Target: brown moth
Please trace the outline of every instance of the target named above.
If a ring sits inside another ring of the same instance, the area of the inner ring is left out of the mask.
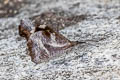
[[[36,63],[40,63],[44,61],[48,60],[54,57],[61,55],[61,52],[72,46],[77,44],[78,42],[71,41],[66,38],[58,32],[57,27],[57,25],[54,25],[52,22],[51,25],[50,25],[48,18],[53,19],[53,17],[51,17],[51,15],[55,17],[54,18],[58,19],[58,16],[54,15],[52,14],[54,13],[49,14],[47,12],[44,16],[44,17],[47,17],[45,18],[41,18],[39,17],[43,17],[43,15],[42,13],[42,16],[39,16],[33,19],[27,19],[21,20],[21,22],[19,26],[19,32],[20,36],[25,37],[27,41],[27,43],[28,49],[30,53],[29,54],[31,57],[32,61]],[[41,21],[40,19],[42,19],[47,22],[46,23],[46,24]],[[61,20],[67,20],[67,18],[61,18]],[[66,23],[61,23],[59,22],[60,25]],[[45,19],[47,19],[48,20],[48,24],[47,21]],[[67,22],[69,22],[68,20]],[[69,18],[68,19],[69,21]]]

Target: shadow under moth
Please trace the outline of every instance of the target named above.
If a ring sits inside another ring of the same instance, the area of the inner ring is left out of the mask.
[[[26,38],[27,42],[28,49],[29,51],[29,55],[31,56],[31,60],[35,63],[37,63],[37,64],[52,58],[57,56],[62,54],[61,53],[61,52],[79,43],[80,42],[71,41],[69,40],[59,33],[59,29],[60,30],[66,27],[77,23],[80,22],[80,21],[85,19],[85,15],[78,15],[70,17],[66,17],[59,14],[57,14],[54,12],[46,12],[39,15],[35,16],[34,16],[28,19],[25,19],[21,20],[19,27],[19,35]]]

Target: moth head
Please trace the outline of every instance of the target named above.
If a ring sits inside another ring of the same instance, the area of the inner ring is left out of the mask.
[[[35,28],[32,23],[33,22],[28,19],[24,19],[20,21],[19,30],[19,35],[28,39],[33,32],[34,34]]]

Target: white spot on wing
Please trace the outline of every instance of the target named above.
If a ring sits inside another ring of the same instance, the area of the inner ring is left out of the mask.
[[[45,29],[46,27],[46,25],[40,25],[39,28]]]

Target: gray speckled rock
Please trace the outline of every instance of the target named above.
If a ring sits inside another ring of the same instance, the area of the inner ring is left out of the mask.
[[[14,17],[10,18],[1,18],[0,21],[0,80],[119,80],[120,78],[120,65],[119,67],[120,61],[120,18],[119,20],[120,12],[120,0],[51,0],[30,0],[31,4],[27,4],[24,8],[20,9],[21,13],[20,13]],[[28,53],[25,39],[20,37],[18,34],[18,27],[20,19],[36,15],[48,10],[52,10],[53,9],[57,11],[62,10],[63,10],[71,12],[73,14],[87,14],[89,15],[87,19],[75,25],[73,25],[62,30],[60,32],[69,39],[72,40],[76,41],[93,40],[98,40],[99,42],[90,41],[85,44],[75,46],[65,53],[67,54],[58,58],[45,63],[42,63],[37,65],[32,62]]]

